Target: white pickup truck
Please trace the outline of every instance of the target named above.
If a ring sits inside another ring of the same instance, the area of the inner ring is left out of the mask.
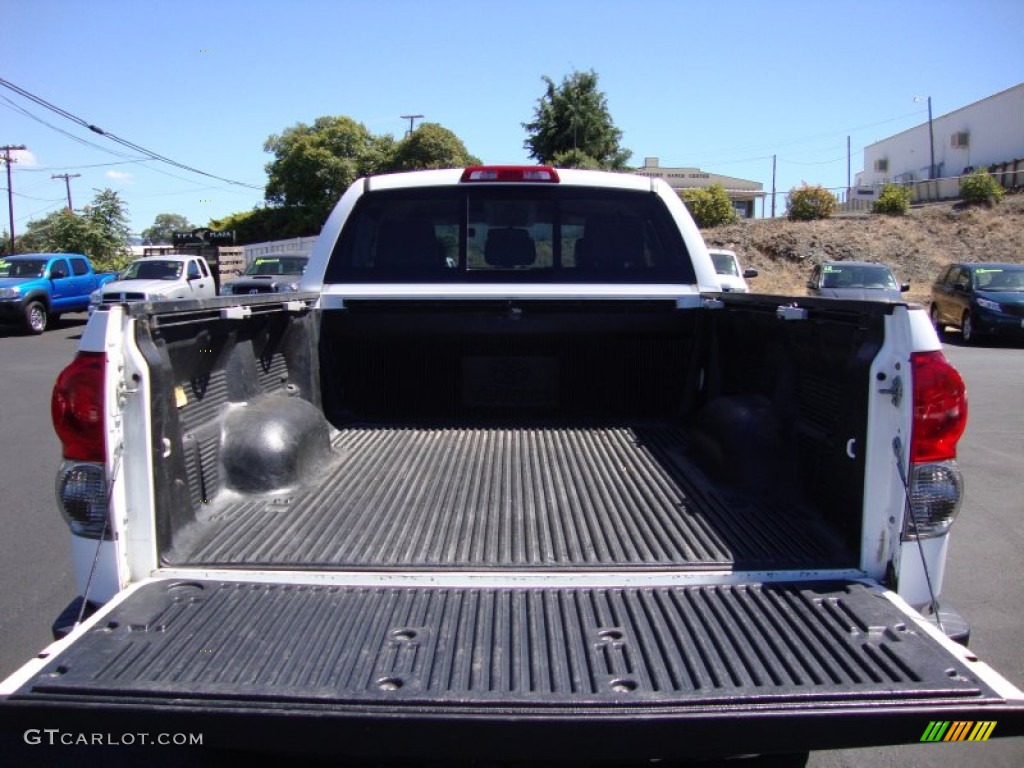
[[[757,754],[803,761],[810,750],[930,741],[983,740],[1024,734],[1024,694],[951,637],[966,640],[966,628],[941,600],[945,553],[963,490],[955,459],[968,408],[961,378],[946,360],[924,309],[906,303],[722,293],[708,250],[681,201],[664,182],[631,175],[500,165],[361,178],[344,194],[323,229],[297,293],[104,306],[88,320],[77,356],[55,383],[53,413],[65,456],[56,484],[83,586],[70,632],[0,685],[3,727],[202,731],[206,747],[378,760],[674,760]]]
[[[157,257],[145,257],[134,261],[125,268],[118,280],[107,283],[90,295],[89,313],[93,313],[99,306],[126,302],[168,300],[182,300],[211,298],[217,295],[215,282],[205,258],[195,255],[165,255]]]

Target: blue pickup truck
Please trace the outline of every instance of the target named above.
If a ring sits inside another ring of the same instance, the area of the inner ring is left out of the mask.
[[[0,257],[0,322],[23,324],[29,333],[40,334],[64,312],[87,312],[91,293],[117,277],[114,273],[96,273],[87,257],[76,254],[34,253]]]

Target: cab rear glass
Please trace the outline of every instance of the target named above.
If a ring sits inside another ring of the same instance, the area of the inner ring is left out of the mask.
[[[683,241],[665,205],[652,193],[619,190],[486,185],[469,187],[424,188],[371,192],[362,197],[348,219],[333,252],[324,278],[327,283],[470,283],[474,282],[585,283],[695,283],[695,275]]]

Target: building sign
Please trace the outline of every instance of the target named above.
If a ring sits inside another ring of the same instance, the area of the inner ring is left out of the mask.
[[[235,234],[233,230],[223,231],[214,231],[207,228],[198,228],[188,232],[173,232],[173,243],[175,246],[198,245],[233,245]]]

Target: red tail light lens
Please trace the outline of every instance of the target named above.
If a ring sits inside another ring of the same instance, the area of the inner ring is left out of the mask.
[[[465,169],[461,177],[460,182],[524,182],[559,183],[559,178],[556,169],[546,166],[473,166]]]
[[[51,401],[51,412],[54,428],[63,446],[63,455],[66,459],[96,462],[105,462],[104,388],[106,359],[104,353],[79,353],[73,361],[60,373],[54,386]]]
[[[966,426],[968,409],[965,386],[960,375],[939,351],[912,353],[911,360],[913,376],[913,420],[910,457],[911,462],[918,463],[955,459],[957,443]]]

